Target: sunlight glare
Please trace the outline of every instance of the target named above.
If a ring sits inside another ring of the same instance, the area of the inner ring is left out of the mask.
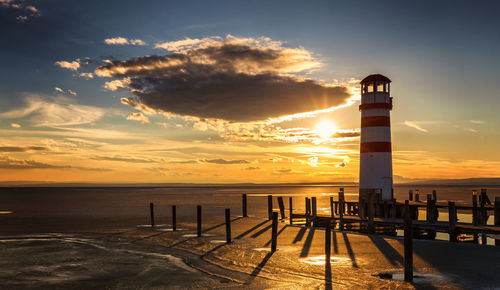
[[[314,130],[321,138],[325,139],[330,137],[337,132],[337,128],[335,124],[331,121],[327,119],[323,119],[317,123]]]

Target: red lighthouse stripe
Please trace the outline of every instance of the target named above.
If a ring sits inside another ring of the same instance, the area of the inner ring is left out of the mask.
[[[373,116],[371,117],[365,117],[361,119],[361,126],[362,128],[367,127],[390,127],[390,117],[384,116]]]
[[[370,103],[362,104],[359,106],[359,110],[372,109],[376,109],[380,108],[392,110],[393,106],[391,100],[391,103]]]
[[[391,147],[391,142],[363,142],[365,143],[361,143],[360,153],[364,153],[383,152],[392,152]]]

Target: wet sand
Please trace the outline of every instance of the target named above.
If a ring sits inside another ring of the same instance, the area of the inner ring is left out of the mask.
[[[7,289],[44,288],[101,288],[122,289],[155,288],[181,289],[188,288],[382,288],[494,288],[500,286],[499,269],[500,251],[496,247],[433,241],[414,240],[414,262],[418,277],[412,285],[402,281],[403,249],[402,238],[333,231],[331,265],[324,264],[324,230],[289,225],[284,221],[279,224],[278,251],[271,254],[269,249],[271,233],[270,222],[263,218],[266,214],[265,196],[249,197],[249,218],[240,217],[240,192],[236,194],[213,191],[191,194],[153,190],[72,190],[47,190],[45,195],[32,191],[0,191],[1,210],[12,213],[1,214],[0,263],[0,286]],[[225,232],[223,211],[226,206],[232,208],[232,244],[224,244]],[[203,205],[203,237],[196,237],[195,207],[198,203]],[[172,233],[170,225],[170,204],[178,205],[178,231]],[[149,201],[155,201],[158,227],[149,228]],[[393,273],[393,280],[379,278],[379,273]]]

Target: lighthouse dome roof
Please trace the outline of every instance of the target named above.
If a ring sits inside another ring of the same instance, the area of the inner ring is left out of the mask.
[[[364,78],[360,83],[371,82],[378,81],[382,81],[390,83],[391,81],[390,79],[383,75],[379,74],[373,74]]]

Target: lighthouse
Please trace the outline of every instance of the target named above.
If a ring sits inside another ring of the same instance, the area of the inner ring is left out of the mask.
[[[374,74],[368,76],[361,81],[361,105],[358,107],[361,112],[360,170],[359,179],[359,200],[367,200],[375,192],[380,193],[381,200],[391,200],[393,196],[392,152],[391,142],[390,113],[392,109],[392,99],[390,96],[390,79],[380,74]]]

